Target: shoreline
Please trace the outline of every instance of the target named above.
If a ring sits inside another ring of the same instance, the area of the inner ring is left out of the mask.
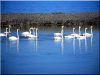
[[[38,31],[41,32],[60,32],[61,30],[61,26],[59,27],[54,27],[56,26],[50,27],[43,27],[45,26],[39,27],[39,26],[35,28],[38,28]],[[72,32],[73,30],[74,27],[76,32],[77,30],[78,32],[78,28],[79,26],[66,27],[65,25],[64,30],[66,32]],[[13,32],[16,32],[17,29],[19,29],[19,31],[24,32],[25,31],[29,31],[29,28],[22,28],[24,29],[16,28],[11,28],[12,33]],[[87,29],[88,27],[87,31],[90,31],[90,26],[89,25],[87,26],[81,26],[81,31],[84,31],[86,27]],[[100,31],[100,30],[99,26],[93,26],[93,31]],[[1,28],[1,32],[5,32],[6,30],[6,28]],[[7,29],[9,27],[8,25]]]

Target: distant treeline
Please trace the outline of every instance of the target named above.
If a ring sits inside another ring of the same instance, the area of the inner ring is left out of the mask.
[[[25,13],[27,14],[23,13],[18,13],[14,14],[1,14],[1,28],[5,28],[9,26],[7,25],[10,25],[14,28],[27,29],[31,27],[59,27],[63,25],[66,27],[71,27],[81,25],[81,26],[85,26],[89,25],[88,26],[92,25],[95,26],[99,26],[100,24],[100,14],[98,13],[78,13],[74,14],[70,13],[72,14],[60,13],[48,13],[44,14],[40,13],[42,14],[36,13],[38,14],[30,13]]]

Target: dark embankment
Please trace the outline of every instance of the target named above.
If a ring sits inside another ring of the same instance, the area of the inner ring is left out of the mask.
[[[7,27],[9,26],[7,25],[11,25],[12,29],[12,30],[16,30],[18,28],[23,31],[23,30],[27,30],[31,27],[37,27],[41,30],[51,30],[49,31],[54,30],[58,28],[59,30],[61,26],[64,25],[65,27],[66,28],[70,30],[70,28],[74,27],[78,28],[79,25],[83,27],[82,28],[86,27],[90,27],[91,25],[95,28],[93,29],[99,29],[100,21],[100,13],[96,12],[97,13],[78,13],[74,14],[58,13],[48,13],[44,14],[40,13],[42,14],[36,13],[38,14],[32,13],[27,14],[29,13],[26,14],[24,13],[8,14],[1,14],[1,29],[3,30]]]

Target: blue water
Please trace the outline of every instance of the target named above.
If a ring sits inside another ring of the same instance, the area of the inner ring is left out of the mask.
[[[72,39],[66,39],[59,41],[55,41],[53,38],[53,32],[38,32],[38,35],[39,37],[37,41],[27,39],[27,38],[20,38],[19,43],[18,41],[14,42],[8,40],[8,38],[1,38],[1,70],[2,74],[98,74],[99,72],[99,31],[94,31],[94,35],[92,38],[90,37],[85,40]],[[13,32],[12,35],[16,35],[16,32]],[[67,31],[65,34],[69,34]]]

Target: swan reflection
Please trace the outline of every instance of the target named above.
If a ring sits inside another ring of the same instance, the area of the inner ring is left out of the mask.
[[[64,39],[59,39],[61,40],[54,40],[55,43],[60,43],[60,46],[61,52],[63,55],[64,49]]]
[[[75,55],[75,37],[73,40],[73,51]]]
[[[87,53],[87,38],[85,38],[85,50]]]
[[[38,43],[38,39],[36,37],[35,44],[35,48],[37,54]]]
[[[81,54],[81,40],[79,38],[79,48]]]
[[[63,55],[64,49],[64,40],[62,38],[61,43],[61,49]]]
[[[19,40],[17,40],[17,53],[19,53]]]
[[[91,48],[92,50],[93,42],[93,36],[91,36]]]
[[[15,41],[9,41],[9,46],[10,50],[14,49],[15,51],[15,48],[18,54],[19,52],[19,40]]]

